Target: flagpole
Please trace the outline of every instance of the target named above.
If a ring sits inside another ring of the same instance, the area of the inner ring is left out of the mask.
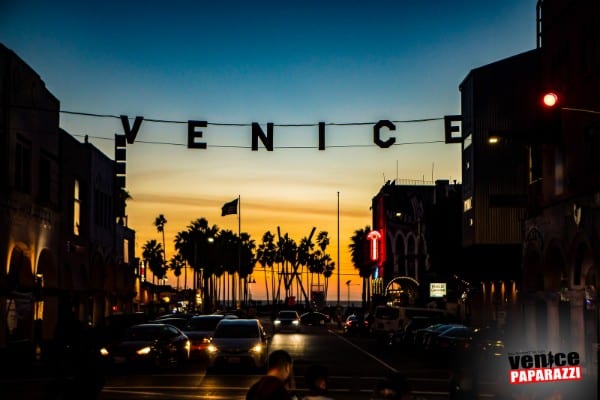
[[[242,284],[241,277],[241,236],[241,197],[242,196],[238,195],[238,264],[237,268],[238,272],[238,294],[237,307],[239,310],[241,302],[241,282]]]
[[[338,190],[337,195],[337,259],[338,263],[337,268],[337,305],[340,306],[340,217],[339,196],[340,192]]]

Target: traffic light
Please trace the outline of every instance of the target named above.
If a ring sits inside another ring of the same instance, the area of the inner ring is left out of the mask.
[[[536,127],[538,141],[542,143],[557,143],[561,135],[562,122],[561,117],[562,101],[561,96],[556,92],[548,91],[543,93],[542,93],[539,106],[537,107],[538,111]]]

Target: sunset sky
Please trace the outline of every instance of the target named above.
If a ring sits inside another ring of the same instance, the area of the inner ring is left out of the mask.
[[[152,223],[157,215],[166,215],[167,258],[173,255],[173,237],[193,220],[204,216],[211,224],[237,232],[237,216],[220,217],[221,205],[241,196],[241,229],[259,243],[265,231],[288,233],[297,242],[314,228],[329,232],[331,242],[328,252],[340,267],[341,299],[347,299],[346,280],[352,280],[350,299],[360,299],[360,280],[351,264],[348,249],[352,232],[371,224],[370,202],[387,179],[421,180],[444,179],[460,181],[460,145],[444,145],[443,115],[460,114],[459,85],[471,69],[535,48],[536,0],[460,1],[168,1],[52,1],[0,0],[0,41],[32,67],[61,104],[61,110],[182,122],[178,123],[143,122],[135,143],[127,147],[127,189],[133,198],[127,208],[129,226],[136,231],[137,256],[148,239],[162,240]],[[125,133],[118,119],[61,114],[60,126],[82,141],[85,134],[95,146],[114,158],[114,135]],[[316,125],[297,127],[274,126],[274,152],[251,150],[251,122],[258,122],[266,133],[266,123]],[[397,123],[395,132],[383,131],[383,138],[396,137],[396,144],[384,150],[373,143],[373,122],[384,119],[398,121],[433,118],[430,122]],[[208,149],[187,149],[187,120],[207,120],[210,126],[201,130]],[[318,122],[333,124],[326,127],[326,150],[318,151]],[[337,271],[330,282],[329,301],[337,298]],[[263,284],[252,287],[254,298],[263,298]],[[340,228],[338,261],[337,210],[339,193]],[[262,283],[262,271],[255,278]]]

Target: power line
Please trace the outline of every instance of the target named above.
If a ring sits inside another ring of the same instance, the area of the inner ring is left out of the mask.
[[[66,110],[58,110],[59,113],[71,115],[76,115],[85,117],[121,119],[121,115],[96,113],[76,111]],[[425,118],[398,120],[392,120],[391,122],[396,124],[409,123],[422,123],[436,121],[440,121],[444,119],[443,117],[434,117],[430,118]],[[325,122],[325,126],[353,126],[374,125],[379,121],[366,122]],[[187,124],[189,120],[174,120],[155,118],[149,118],[143,117],[144,122],[174,124]],[[273,126],[282,127],[316,127],[320,123],[273,123]],[[252,123],[215,122],[207,122],[208,126],[220,126],[251,127]],[[57,110],[37,107],[10,104],[9,107],[44,112],[57,112]]]
[[[187,144],[170,142],[136,140],[136,143],[155,145],[167,145],[181,147],[187,147]],[[441,143],[445,143],[445,140],[433,140],[431,141],[418,141],[410,142],[394,143],[393,146],[418,145]],[[374,144],[350,144],[346,145],[328,145],[327,148],[357,148],[378,147]],[[319,149],[318,145],[313,146],[274,146],[274,149]],[[210,147],[219,148],[249,149],[251,149],[251,146],[229,145],[219,145],[211,144]],[[81,137],[87,137],[91,139],[102,140],[109,140],[113,142],[114,138],[109,138],[79,134],[75,134],[72,136]]]

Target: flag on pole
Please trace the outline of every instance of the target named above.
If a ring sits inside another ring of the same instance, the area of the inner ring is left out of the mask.
[[[222,207],[222,214],[220,215],[224,216],[232,214],[237,214],[238,202],[238,198],[234,200],[224,204]]]

